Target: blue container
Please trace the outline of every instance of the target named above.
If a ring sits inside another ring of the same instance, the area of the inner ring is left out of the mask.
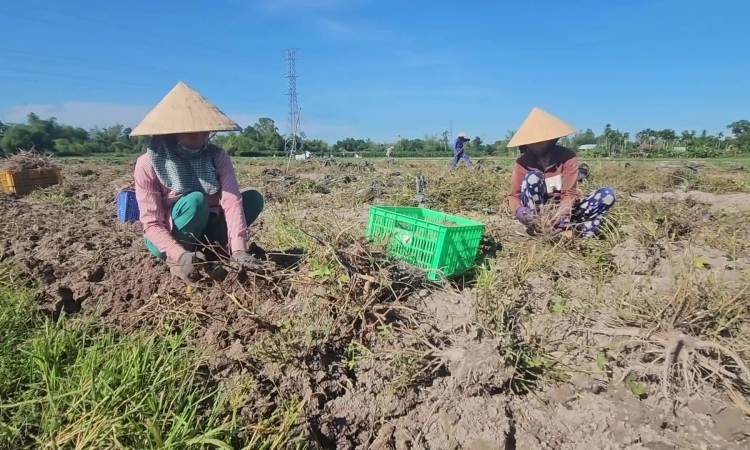
[[[117,198],[118,220],[125,223],[130,222],[134,222],[139,220],[139,209],[136,197],[135,191],[131,190],[120,191]]]

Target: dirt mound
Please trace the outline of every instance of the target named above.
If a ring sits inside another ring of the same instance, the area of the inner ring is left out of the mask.
[[[617,245],[617,246],[611,250],[610,254],[621,273],[639,275],[647,275],[651,273],[660,261],[660,257],[661,249],[654,245],[648,247],[641,244],[635,240],[631,239]]]
[[[38,201],[26,201],[2,195],[0,205],[4,217],[13,217],[7,227],[11,237],[1,243],[0,258],[12,258],[32,278],[44,282],[37,295],[41,308],[55,318],[61,313],[74,314],[80,312],[102,318],[122,329],[154,329],[179,317],[200,320],[200,314],[229,316],[238,314],[240,306],[229,300],[220,282],[214,289],[189,293],[186,286],[170,275],[166,265],[152,256],[144,246],[140,225],[120,223],[102,213],[74,207],[50,211],[49,204]],[[242,331],[248,328],[249,320],[231,322]],[[222,282],[227,286],[236,281],[237,275],[227,278]],[[227,336],[233,336],[232,327],[227,327]]]
[[[699,203],[708,205],[710,209],[728,212],[746,211],[750,210],[750,194],[742,193],[720,194],[710,193],[698,191],[675,191],[677,192],[659,193],[641,193],[631,194],[633,198],[646,202],[660,200],[675,200],[682,201],[691,200]]]
[[[49,214],[49,206],[43,203],[25,202],[3,196],[2,203],[3,211],[13,218],[13,223],[29,225],[23,238],[4,241],[3,254],[16,260],[33,277],[44,281],[45,286],[41,295],[42,307],[56,315],[62,311],[73,313],[80,311],[85,301],[89,309],[97,308],[103,316],[142,306],[144,299],[150,298],[162,284],[169,284],[164,267],[144,252],[139,231],[136,226],[119,224],[113,219],[107,219],[73,208]]]
[[[530,450],[595,448],[600,449],[643,449],[718,448],[738,450],[746,446],[746,434],[750,429],[750,425],[735,408],[698,397],[685,409],[676,414],[659,407],[654,399],[640,400],[624,388],[591,391],[591,381],[582,381],[588,377],[578,376],[578,383],[555,390],[548,403],[515,399],[512,403],[513,419],[516,447]]]
[[[320,430],[327,441],[341,448],[365,448],[370,441],[373,448],[428,448],[432,449],[455,448],[504,448],[509,431],[506,409],[508,398],[504,393],[514,373],[498,351],[499,342],[493,340],[473,341],[465,336],[453,341],[443,336],[442,348],[427,349],[421,354],[393,352],[392,348],[386,358],[370,360],[358,367],[356,383],[346,394],[326,404],[321,417],[323,424]],[[399,369],[418,358],[419,362],[409,375],[409,382],[405,383]],[[437,341],[440,335],[430,335],[430,340]],[[394,390],[388,386],[405,386]]]

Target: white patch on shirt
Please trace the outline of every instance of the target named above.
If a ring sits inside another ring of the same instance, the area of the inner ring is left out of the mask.
[[[546,188],[548,194],[552,194],[555,190],[562,191],[562,174],[556,175],[545,179]]]

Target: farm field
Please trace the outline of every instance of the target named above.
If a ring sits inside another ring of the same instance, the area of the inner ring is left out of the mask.
[[[591,172],[581,191],[610,184],[619,196],[599,239],[560,240],[549,236],[527,237],[506,206],[512,159],[477,160],[482,169],[447,171],[449,159],[343,160],[325,167],[318,161],[288,163],[283,159],[234,159],[241,187],[261,190],[267,205],[249,235],[277,266],[261,274],[207,267],[208,281],[190,290],[146,251],[139,224],[120,224],[116,218],[116,196],[132,179],[134,159],[60,159],[65,183],[22,197],[0,195],[0,448],[104,448],[633,449],[744,449],[750,444],[750,211],[750,160],[660,161],[589,160]],[[486,223],[476,270],[452,282],[428,283],[420,271],[390,259],[363,239],[370,205],[416,206],[415,178],[420,171],[427,181],[422,205]]]
[[[608,158],[580,156],[580,160],[589,164],[603,162],[624,162],[650,164],[654,165],[660,162],[673,162],[696,161],[695,159],[682,159],[668,158],[618,157]],[[750,157],[740,156],[736,157],[721,157],[698,159],[702,164],[713,166],[725,166],[748,165]],[[79,162],[87,160],[98,161],[106,160],[123,161],[136,160],[139,154],[108,154],[100,156],[74,157],[63,157],[59,159]],[[234,156],[233,159],[241,163],[250,164],[260,162],[271,165],[280,165],[287,160],[282,157],[248,157]],[[397,161],[403,162],[428,161],[449,166],[452,155],[447,155],[440,157],[404,157],[400,156],[393,158]],[[509,164],[516,160],[516,156],[494,155],[492,156],[471,156],[472,161],[483,160]],[[372,158],[364,157],[360,160],[375,162],[384,161],[385,157]],[[351,156],[342,159],[336,156],[337,161],[358,161]],[[322,159],[316,155],[317,160]]]

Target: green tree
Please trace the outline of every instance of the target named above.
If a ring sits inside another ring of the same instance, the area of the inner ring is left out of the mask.
[[[742,152],[750,152],[750,121],[746,120],[738,120],[740,121],[733,122],[726,127],[733,133],[733,145],[736,146],[736,149]]]
[[[140,153],[146,150],[150,138],[142,136],[131,137],[131,129],[119,124],[89,130],[58,123],[54,117],[43,119],[31,112],[24,123],[16,124],[0,123],[0,148],[7,153],[23,149],[29,149],[61,155],[83,155],[95,153]],[[648,128],[634,134],[635,142],[631,142],[629,133],[619,131],[608,123],[599,137],[590,129],[579,132],[567,139],[560,139],[561,144],[576,149],[581,145],[598,143],[599,152],[593,152],[589,156],[629,154],[638,149],[669,156],[673,155],[675,143],[686,148],[690,156],[709,157],[725,153],[728,149],[733,152],[750,152],[750,121],[744,119],[733,122],[727,126],[729,138],[723,133],[709,135],[707,131],[684,130],[679,135],[672,129],[655,130]],[[298,151],[304,149],[318,155],[342,153],[346,157],[355,153],[367,156],[383,156],[386,147],[393,145],[397,155],[420,156],[447,156],[451,154],[451,145],[448,132],[444,131],[416,139],[410,139],[400,136],[396,143],[382,143],[367,139],[344,137],[331,146],[327,142],[317,139],[309,139],[302,133],[298,138]],[[272,119],[265,117],[238,133],[223,133],[215,137],[214,143],[224,148],[232,155],[253,156],[283,154],[285,141]],[[484,143],[480,137],[476,137],[467,145],[467,150],[477,155],[516,154],[517,150],[508,148],[507,144],[513,136],[514,131],[508,131],[504,139],[490,144]]]
[[[741,120],[732,123],[726,127],[731,130],[732,134],[736,137],[742,136],[750,134],[750,121],[746,120]]]
[[[35,148],[36,147],[35,140],[35,135],[29,127],[17,125],[11,127],[5,132],[0,140],[0,146],[8,153],[14,153],[19,150]]]
[[[329,154],[329,146],[327,142],[317,139],[313,139],[309,140],[304,140],[304,150],[308,151],[317,156],[323,156]]]
[[[450,149],[451,145],[450,140],[450,134],[448,130],[442,132],[441,137],[441,143],[442,145],[446,151]]]
[[[578,149],[582,145],[588,145],[597,143],[597,137],[593,130],[589,128],[582,132],[577,132],[570,140],[570,144],[574,149]]]

